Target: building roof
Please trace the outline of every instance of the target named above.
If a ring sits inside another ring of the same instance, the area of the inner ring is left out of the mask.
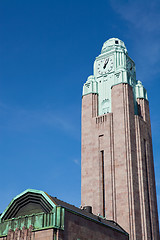
[[[61,200],[55,197],[52,197],[43,191],[29,189],[16,196],[10,203],[4,212],[0,216],[0,236],[8,235],[7,234],[10,228],[11,224],[15,223],[13,229],[14,230],[18,227],[22,228],[24,223],[24,218],[27,226],[29,226],[32,221],[35,230],[39,230],[43,228],[53,227],[55,228],[64,229],[64,221],[65,211],[68,211],[72,213],[80,216],[90,221],[96,222],[96,223],[105,225],[106,227],[111,228],[122,233],[123,234],[127,235],[129,234],[116,223],[116,222],[108,220],[99,215],[95,215],[87,210],[87,207],[82,209]],[[51,219],[49,222],[47,221],[44,224],[43,218],[47,220],[46,216]]]
[[[50,196],[55,204],[56,205],[63,207],[67,210],[80,215],[94,221],[105,225],[109,227],[114,228],[114,229],[122,232],[128,235],[128,234],[122,227],[112,220],[108,220],[99,215],[96,215],[92,213],[88,212],[84,209],[79,208],[75,206],[61,200],[55,197]]]

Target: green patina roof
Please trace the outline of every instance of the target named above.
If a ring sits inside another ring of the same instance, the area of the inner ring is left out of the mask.
[[[38,230],[48,228],[58,228],[63,230],[64,228],[64,208],[55,203],[53,199],[46,193],[43,191],[35,190],[31,189],[27,189],[27,190],[18,195],[14,198],[13,199],[5,210],[1,215],[0,218],[0,236],[5,236],[7,235],[9,230],[11,229],[15,231],[16,228],[22,229],[24,225],[27,229],[31,225],[33,226],[33,230]],[[29,214],[25,213],[29,212]]]
[[[86,82],[83,87],[83,96],[92,93],[98,94],[98,115],[102,115],[112,111],[111,106],[111,91],[112,87],[118,84],[125,83],[129,84],[133,90],[135,110],[135,114],[137,114],[137,107],[136,98],[142,98],[148,100],[146,91],[141,82],[136,80],[136,70],[134,61],[128,56],[127,48],[125,46],[124,42],[117,38],[111,38],[104,43],[100,55],[95,58],[94,64],[93,75],[89,76]]]
[[[127,234],[119,225],[112,221],[107,220],[102,217],[89,213],[83,209],[78,208],[71,204],[67,203],[49,195],[43,191],[36,190],[32,189],[27,189],[27,190],[16,196],[1,215],[0,218],[0,237],[7,235],[10,229],[14,231],[18,228],[18,229],[22,229],[24,227],[28,229],[32,225],[34,231],[42,230],[43,229],[56,228],[64,230],[64,220],[65,210],[71,212],[76,215],[78,215],[89,220],[89,221],[93,221],[99,224],[103,224],[105,226],[121,232],[124,234]],[[29,208],[30,205],[34,208]],[[28,212],[31,214],[24,214]]]
[[[44,191],[31,189],[28,189],[26,190],[20,194],[18,195],[14,198],[12,200],[5,210],[1,215],[0,218],[0,222],[2,219],[6,219],[7,216],[5,215],[10,212],[9,216],[10,215],[12,215],[12,212],[13,208],[18,207],[22,201],[24,195],[25,197],[26,199],[27,194],[31,195],[31,193],[33,198],[33,194],[39,196],[39,198],[42,198],[43,196],[43,201],[47,203],[45,204],[50,204],[53,209],[55,206],[54,202],[52,201],[54,200],[51,200],[50,196],[46,193]]]
[[[96,223],[105,225],[106,227],[113,228],[114,230],[122,232],[123,234],[127,234],[119,225],[112,221],[107,220],[102,217],[89,213],[83,209],[78,208],[73,205],[67,203],[49,195],[43,191],[36,190],[32,189],[27,189],[27,190],[18,195],[13,199],[5,210],[0,217],[0,237],[7,235],[10,229],[14,231],[17,229],[15,228],[21,229],[25,226],[27,229],[32,225],[34,231],[51,228],[56,228],[64,230],[64,220],[65,210],[73,213]],[[29,208],[28,206],[32,206],[34,208]],[[25,214],[25,213],[29,211],[29,214]]]
[[[109,39],[105,42],[104,43],[102,47],[101,53],[104,53],[108,51],[113,50],[116,48],[117,49],[119,48],[124,49],[124,50],[127,54],[127,50],[123,41],[117,38],[111,38]]]

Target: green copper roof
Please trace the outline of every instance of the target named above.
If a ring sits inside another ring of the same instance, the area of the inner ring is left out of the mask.
[[[25,190],[25,191],[18,195],[14,198],[12,200],[8,206],[5,210],[0,217],[0,221],[4,219],[4,220],[6,219],[15,217],[15,216],[17,212],[21,207],[23,205],[27,203],[28,200],[29,202],[32,197],[32,201],[35,203],[39,201],[39,203],[46,213],[47,211],[49,212],[53,207],[54,209],[55,205],[48,195],[44,192],[39,190],[29,189]],[[14,210],[17,209],[16,211]]]
[[[64,208],[60,207],[62,206],[59,206],[55,207],[53,212],[49,213],[40,213],[29,215],[22,216],[15,218],[10,219],[2,221],[0,224],[0,238],[1,236],[5,236],[9,233],[8,232],[10,229],[14,231],[18,228],[18,229],[22,229],[25,225],[25,228],[29,229],[30,225],[32,225],[34,231],[40,230],[42,229],[55,228],[64,229]]]
[[[124,43],[124,42],[117,38],[110,38],[110,39],[106,41],[103,45],[101,52],[102,53],[104,53],[108,51],[118,49],[123,49],[127,54],[127,50]]]
[[[30,189],[27,189],[27,190],[16,196],[11,202],[5,210],[0,217],[0,236],[6,236],[9,230],[12,229],[14,232],[16,228],[22,229],[23,225],[24,226],[28,229],[31,224],[33,228],[33,230],[38,230],[46,228],[57,228],[64,229],[64,208],[61,206],[57,206],[57,205],[51,197],[46,193],[42,191]],[[31,214],[26,214],[26,212],[28,212]]]
[[[100,55],[96,57],[94,64],[93,75],[89,76],[86,82],[83,87],[83,96],[92,93],[98,94],[98,115],[102,115],[112,111],[111,106],[111,88],[116,85],[122,83],[128,83],[133,88],[134,100],[135,110],[135,114],[137,114],[137,107],[136,98],[143,98],[148,100],[146,91],[141,82],[136,80],[136,70],[134,61],[128,56],[128,53],[126,48],[124,42],[117,38],[111,38],[104,43]]]
[[[14,231],[18,229],[20,230],[27,229],[32,229],[32,231],[35,231],[52,228],[56,228],[64,230],[64,223],[65,211],[68,211],[72,213],[88,220],[105,226],[111,228],[124,234],[128,235],[119,225],[112,221],[110,221],[88,212],[84,209],[81,209],[74,206],[56,198],[57,197],[53,197],[42,191],[30,189],[28,189],[22,193],[18,195],[14,198],[6,209],[1,216],[0,223],[0,237],[6,237],[9,231]],[[29,210],[30,212],[32,209],[32,214],[23,214]],[[33,205],[33,209],[29,208]],[[43,212],[36,212],[40,210]]]

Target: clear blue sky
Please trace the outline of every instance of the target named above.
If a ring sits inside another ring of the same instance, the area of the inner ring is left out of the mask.
[[[0,159],[1,173],[0,190],[0,213],[4,210],[14,196],[28,188],[43,190],[52,195],[78,206],[80,205],[80,149],[81,99],[82,87],[88,76],[92,74],[94,58],[100,53],[103,42],[112,37],[117,37],[124,41],[129,54],[136,64],[137,74],[137,79],[141,80],[148,92],[150,105],[155,165],[158,201],[160,201],[160,165],[159,161],[160,151],[160,69],[159,65],[160,59],[160,0],[136,0],[132,1],[118,0],[102,0],[98,1],[84,0],[79,1],[29,0],[0,0],[0,7]]]

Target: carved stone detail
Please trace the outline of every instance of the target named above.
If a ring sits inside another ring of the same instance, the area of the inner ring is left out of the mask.
[[[32,238],[32,234],[33,226],[31,225],[30,225],[28,230],[24,225],[22,229],[22,230],[18,228],[14,229],[16,230],[14,232],[11,228],[8,232],[7,239],[5,240],[31,240]]]

